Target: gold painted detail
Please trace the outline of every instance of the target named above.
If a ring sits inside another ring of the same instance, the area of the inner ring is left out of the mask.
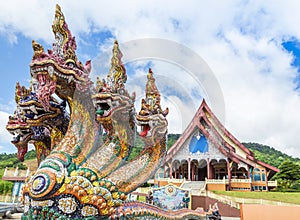
[[[126,83],[127,79],[126,71],[122,63],[121,59],[123,55],[119,48],[119,45],[117,41],[114,42],[113,51],[113,55],[111,59],[111,67],[107,76],[108,80],[112,80],[113,82],[112,88],[116,90],[120,88],[124,88],[124,84]]]
[[[68,214],[72,213],[76,210],[77,206],[77,204],[74,198],[70,198],[71,197],[67,198],[61,198],[58,202],[58,208],[63,212]]]
[[[40,201],[32,200],[31,205],[34,206],[52,206],[54,202],[55,201],[49,200]]]
[[[51,135],[50,133],[51,139],[51,149],[53,149],[56,145],[57,144],[63,139],[64,135],[58,128],[54,127],[51,131]]]
[[[31,87],[30,89],[26,89],[26,87],[24,86],[20,86],[19,82],[16,83],[15,95],[15,99],[16,103],[19,103],[20,102],[20,98],[22,98],[28,96],[32,90],[31,91]]]
[[[98,215],[98,209],[94,207],[89,205],[85,205],[82,209],[81,214],[86,217],[89,216],[93,216]]]
[[[43,53],[44,53],[44,49],[42,45],[33,40],[32,41],[32,46],[34,53],[32,60],[33,59],[34,59],[38,57]]]

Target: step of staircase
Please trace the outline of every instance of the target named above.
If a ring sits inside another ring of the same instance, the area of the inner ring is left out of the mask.
[[[182,187],[180,188],[189,189],[192,195],[197,195],[201,194],[201,189],[202,191],[205,187],[205,181],[189,181],[184,183],[180,186]]]

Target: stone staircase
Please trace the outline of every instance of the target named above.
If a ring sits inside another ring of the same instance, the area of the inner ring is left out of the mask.
[[[192,196],[193,195],[200,195],[204,192],[205,194],[205,181],[185,181],[181,186],[181,188],[188,189],[190,190]]]

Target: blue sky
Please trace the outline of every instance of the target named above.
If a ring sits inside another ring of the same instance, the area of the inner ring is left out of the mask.
[[[290,52],[293,56],[292,66],[296,67],[297,69],[298,74],[295,78],[295,90],[299,90],[300,88],[300,43],[298,39],[292,39],[288,41],[284,41],[282,44],[285,49]]]
[[[17,152],[10,142],[11,137],[5,130],[8,115],[12,113],[15,107],[14,96],[16,81],[28,86],[30,77],[29,66],[32,54],[31,43],[33,39],[43,44],[45,49],[51,48],[53,37],[51,29],[56,2],[60,4],[68,25],[77,41],[77,54],[82,63],[91,58],[93,65],[92,77],[105,76],[108,70],[108,56],[115,38],[125,47],[129,41],[151,38],[169,40],[185,46],[199,55],[211,70],[221,89],[225,105],[225,117],[223,122],[230,132],[241,141],[251,141],[270,145],[291,155],[300,157],[300,141],[298,137],[300,130],[300,28],[299,2],[290,0],[284,3],[269,1],[258,2],[254,1],[206,1],[151,1],[146,2],[132,1],[126,3],[119,1],[100,2],[96,1],[39,1],[34,0],[24,1],[0,1],[0,63],[1,69],[0,92],[0,152]],[[142,97],[147,67],[152,66],[157,77],[159,89],[163,94],[163,106],[172,106],[169,118],[171,132],[181,132],[190,120],[200,104],[203,96],[213,106],[213,100],[201,76],[201,68],[197,71],[189,72],[181,66],[171,62],[143,58],[142,60],[132,60],[127,65],[129,77],[128,90],[137,92],[138,96]],[[218,112],[218,108],[212,110]]]

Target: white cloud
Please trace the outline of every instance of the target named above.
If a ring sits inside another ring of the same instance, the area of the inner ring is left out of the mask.
[[[1,142],[6,142],[10,141],[10,137],[11,138],[9,133],[5,128],[7,124],[9,115],[8,113],[1,111],[0,112],[0,134]]]
[[[300,40],[300,16],[298,12],[300,5],[299,1],[276,2],[269,0],[265,1],[184,1],[157,1],[145,2],[137,1],[125,3],[121,1],[89,1],[85,2],[59,1],[68,23],[75,36],[92,31],[110,30],[121,42],[142,38],[163,38],[179,42],[187,46],[204,58],[216,76],[223,92],[226,108],[226,127],[241,141],[255,141],[265,144],[269,144],[280,150],[299,157],[300,140],[298,136],[300,129],[300,100],[299,91],[294,91],[293,79],[297,73],[295,69],[291,67],[292,57],[281,47],[281,41],[294,37]],[[52,33],[50,27],[54,15],[55,3],[51,1],[2,1],[0,5],[0,33],[10,37],[11,42],[16,42],[16,33],[21,33],[30,38],[37,39],[42,39],[48,42],[52,42]],[[169,96],[165,101],[178,106],[186,114],[191,114],[185,103],[176,96],[172,101]],[[190,86],[192,82],[188,77],[177,78],[181,72],[177,70],[174,79],[182,86],[181,91]],[[155,64],[156,72],[164,74],[169,72],[162,69],[163,64]],[[177,118],[169,116],[170,124]],[[192,97],[191,92],[187,91],[188,96]],[[161,82],[163,86],[169,82]],[[174,70],[169,66],[169,70]]]

